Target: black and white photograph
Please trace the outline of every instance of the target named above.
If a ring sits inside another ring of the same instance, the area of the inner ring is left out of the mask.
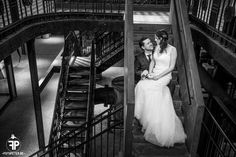
[[[236,157],[236,0],[0,0],[0,157]]]

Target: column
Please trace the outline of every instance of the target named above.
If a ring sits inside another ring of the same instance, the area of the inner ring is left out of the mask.
[[[41,101],[40,96],[40,92],[38,76],[37,70],[36,57],[35,48],[34,43],[35,39],[31,39],[26,43],[27,45],[28,56],[30,72],[32,87],[33,98],[35,114],[36,118],[37,131],[39,147],[40,149],[44,147],[45,146],[44,133],[42,116]]]
[[[15,81],[13,67],[11,55],[8,56],[8,57],[4,59],[5,68],[6,74],[8,85],[9,92],[10,94],[10,98],[12,99],[18,96],[17,95],[17,94]]]

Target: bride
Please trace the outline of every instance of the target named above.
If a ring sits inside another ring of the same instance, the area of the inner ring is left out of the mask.
[[[135,117],[138,119],[142,126],[142,130],[144,133],[144,138],[151,143],[160,146],[164,146],[169,147],[174,145],[174,143],[185,143],[186,136],[181,122],[175,112],[171,95],[168,87],[167,86],[171,79],[172,78],[171,73],[175,66],[177,55],[176,48],[172,46],[167,43],[168,35],[166,31],[158,31],[155,35],[155,40],[157,44],[153,54],[152,60],[149,67],[149,74],[139,81],[135,88]]]

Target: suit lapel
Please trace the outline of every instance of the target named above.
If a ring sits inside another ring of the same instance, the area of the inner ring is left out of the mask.
[[[149,62],[147,58],[146,57],[145,53],[142,53],[142,59],[145,64],[149,64]]]

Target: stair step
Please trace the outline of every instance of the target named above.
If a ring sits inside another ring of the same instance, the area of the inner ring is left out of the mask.
[[[64,106],[65,104],[65,110],[76,110],[83,109],[87,109],[87,100],[85,101],[74,101],[66,100]]]
[[[85,138],[85,131],[84,134],[82,136],[78,136],[75,138],[70,139],[67,143],[64,143],[63,148],[67,148],[77,146],[80,144],[81,144],[82,140],[83,142]]]
[[[69,73],[75,73],[79,72],[90,71],[90,67],[84,67],[74,66],[70,66],[69,71]]]
[[[90,63],[85,62],[81,61],[78,61],[76,60],[73,65],[76,66],[89,67],[90,67]]]
[[[135,157],[188,157],[189,155],[185,144],[175,144],[174,147],[167,148],[165,147],[161,147],[154,145],[150,143],[133,143],[133,153]]]
[[[82,118],[86,118],[86,116],[87,112],[85,111],[78,111],[70,110],[72,111],[66,110],[69,112],[64,112],[64,119],[69,119],[78,120],[75,118],[80,118],[78,119]]]
[[[81,119],[77,120],[71,121],[73,120],[69,121],[65,121],[67,120],[64,121],[63,119],[63,125],[61,126],[66,127],[79,127],[85,123],[85,119]]]
[[[89,82],[89,76],[81,76],[80,78],[78,77],[69,77],[68,80],[69,84],[71,82],[79,82],[83,83],[86,82],[84,83]],[[98,81],[101,80],[101,77],[96,77],[97,82]]]
[[[61,131],[62,133],[66,131],[79,130],[82,128],[80,126],[82,125],[78,126],[80,125],[72,125],[62,124],[61,129]]]
[[[65,100],[68,101],[87,101],[88,100],[87,97],[66,97]]]
[[[178,83],[176,86],[175,84],[174,94],[173,92],[172,98],[175,100],[179,100],[180,98],[180,86]]]
[[[82,132],[83,127],[81,127],[82,125],[83,124],[79,125],[72,125],[62,124],[60,132],[61,134],[61,138],[62,136],[65,137],[71,137],[73,136],[81,140],[81,139],[85,138],[85,133],[87,133],[83,130]],[[83,123],[84,125],[84,122]],[[75,135],[76,134],[78,135]]]
[[[180,100],[173,100],[173,103],[175,110],[182,110],[182,106],[183,102]]]
[[[86,91],[86,93],[84,92],[67,92],[66,94],[66,98],[70,98],[68,99],[73,98],[79,98],[83,97],[87,98],[88,94]]]
[[[69,108],[65,108],[64,111],[66,113],[73,111],[86,111],[87,109],[86,105],[85,107],[79,107]]]
[[[74,141],[67,141],[69,142],[62,144],[64,145],[61,145],[60,149],[64,149],[64,153],[65,152],[70,149],[72,148],[76,148],[74,147],[77,146],[81,144],[83,142],[81,141],[85,139],[78,140],[80,139],[76,139],[76,143],[74,139]]]
[[[83,152],[81,152],[83,151],[77,148],[73,149],[76,151],[72,151],[69,153],[64,155],[64,153],[68,152],[71,148],[73,148],[75,147],[70,146],[70,148],[59,148],[58,151],[58,156],[63,156],[61,155],[68,157],[80,157],[84,156]],[[64,146],[66,147],[66,145]],[[81,148],[82,150],[82,147]]]
[[[89,60],[84,60],[77,57],[74,63],[75,67],[77,63],[78,64],[90,66],[91,61]]]
[[[172,95],[173,96],[175,89],[176,85],[178,85],[179,84],[177,80],[171,79],[170,84],[169,82],[168,86]]]
[[[150,143],[148,142],[144,139],[144,133],[141,131],[142,127],[140,123],[136,120],[135,121],[133,124],[133,130],[132,128],[133,137],[133,143]]]
[[[91,57],[90,56],[88,57],[83,57],[77,56],[76,59],[85,61],[90,62],[91,62]]]
[[[69,73],[69,78],[79,78],[77,79],[82,78],[89,78],[90,72],[91,71],[85,71],[81,72],[73,72]],[[96,78],[101,78],[102,77],[101,74],[96,74]]]
[[[144,138],[144,133],[140,130],[142,129],[142,125],[136,120],[137,121],[133,123],[133,127],[132,131],[133,135],[133,142],[136,143],[148,143]],[[181,121],[181,117],[179,117],[180,119]]]
[[[88,71],[84,71],[82,72],[73,72],[69,73],[69,77],[74,77],[78,78],[87,77],[85,76],[89,77],[90,72]]]
[[[69,85],[67,88],[67,92],[76,93],[83,93],[88,92],[88,90],[89,86],[87,85],[83,85],[73,86]]]
[[[176,80],[178,77],[179,72],[177,70],[173,70],[175,71],[172,71],[172,80]]]
[[[87,85],[89,83],[89,79],[74,79],[69,81],[68,80],[68,85],[72,85],[70,86],[75,85],[82,85],[80,84]]]

